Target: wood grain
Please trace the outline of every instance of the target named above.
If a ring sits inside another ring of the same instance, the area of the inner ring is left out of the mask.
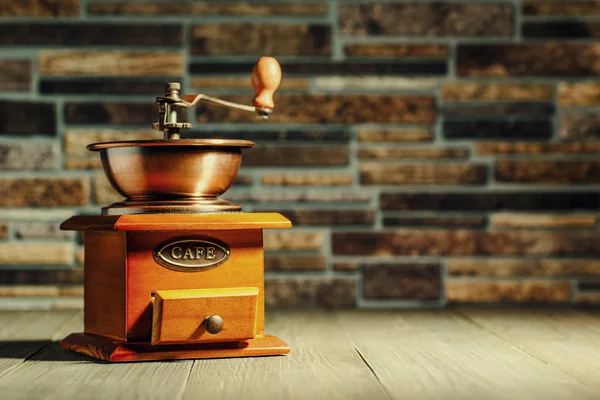
[[[272,109],[275,107],[273,96],[281,82],[281,68],[277,60],[272,57],[260,57],[254,67],[251,76],[251,82],[255,92],[255,96],[253,100],[253,105],[256,107],[260,107]]]
[[[256,317],[256,306],[259,289],[255,287],[248,288],[223,288],[176,290],[160,290],[156,292],[153,301],[152,344],[222,342],[236,341],[254,338]],[[212,334],[207,331],[203,321],[213,315],[219,315],[224,321],[223,327],[220,332]]]
[[[196,272],[181,272],[165,268],[155,262],[153,255],[155,247],[160,244],[177,238],[173,232],[136,231],[127,233],[127,314],[127,341],[150,341],[152,329],[151,295],[159,290],[187,290],[194,289],[256,287],[258,291],[256,306],[256,315],[255,336],[258,337],[264,334],[264,286],[263,271],[264,259],[262,243],[262,229],[226,231],[217,231],[204,232],[207,239],[224,242],[229,246],[231,253],[226,263],[215,268]],[[178,232],[183,238],[187,234],[195,234],[191,232]]]
[[[60,328],[72,321],[74,317],[81,318],[81,314],[74,311],[61,311],[52,313],[44,312],[4,312],[0,313],[0,379],[8,375],[14,369],[21,365],[25,359],[51,343],[51,340],[56,340],[63,336]]]
[[[92,230],[141,231],[154,230],[169,231],[192,230],[226,230],[249,229],[282,228],[288,228],[292,226],[289,220],[277,213],[217,213],[213,214],[139,214],[115,216],[74,216],[61,224],[61,230]]]
[[[544,309],[519,309],[497,310],[493,313],[482,309],[460,308],[461,312],[476,323],[487,329],[505,341],[558,370],[584,385],[592,389],[597,393],[600,388],[600,381],[597,377],[597,369],[600,364],[600,325],[599,320],[589,315],[566,309],[549,312]]]
[[[121,341],[105,338],[98,336],[77,333],[70,335],[59,343],[61,348],[79,353],[105,361],[116,362],[165,361],[188,359],[206,359],[240,357],[258,357],[288,354],[290,350],[286,343],[273,335],[266,335],[246,341],[219,343],[205,343],[182,345],[168,345],[152,346],[147,343],[125,343]]]
[[[85,332],[101,335],[117,339],[125,340],[126,336],[126,238],[125,233],[100,231],[101,232],[85,232],[84,237],[85,248],[84,287]]]
[[[60,348],[55,344],[40,348],[65,333],[81,329],[81,313],[51,312],[0,312],[0,396],[2,400],[57,399],[159,399],[194,400],[200,397],[217,399],[481,399],[596,399],[600,384],[596,374],[600,358],[600,316],[566,309],[484,309],[462,308],[458,310],[386,312],[350,312],[294,311],[268,313],[267,330],[289,340],[292,350],[290,356],[121,364],[107,364]],[[11,348],[5,346],[9,341],[15,345]]]
[[[450,311],[432,312],[400,312],[338,313],[342,336],[348,337],[382,384],[392,399],[516,399],[549,398],[555,399],[592,398],[593,394],[575,380],[557,371],[543,362],[506,343],[490,333]],[[484,310],[492,314],[495,310]]]
[[[0,392],[3,400],[24,400],[41,398],[51,400],[63,399],[104,400],[149,399],[147,400],[177,399],[186,383],[192,361],[185,361],[157,363],[116,364],[108,366],[104,363],[95,361],[86,356],[60,349],[58,344],[52,344],[13,370],[7,379],[0,380]]]
[[[268,331],[286,339],[292,349],[290,355],[284,357],[220,360],[199,360],[195,362],[183,398],[185,400],[193,400],[198,398],[198,393],[212,400],[242,398],[250,400],[279,399],[299,400],[312,399],[386,399],[386,394],[346,338],[340,337],[340,328],[332,319],[334,314],[323,312],[288,312],[282,313],[269,313]]]

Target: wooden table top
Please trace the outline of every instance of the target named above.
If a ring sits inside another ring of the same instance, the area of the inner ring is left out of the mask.
[[[280,311],[267,313],[267,332],[282,337],[292,348],[291,355],[275,357],[111,364],[59,349],[57,341],[71,332],[82,330],[83,313],[74,311],[34,312],[0,312],[0,396],[1,400],[18,399],[261,399],[600,399],[600,314],[566,309],[460,309],[435,311],[371,312]]]

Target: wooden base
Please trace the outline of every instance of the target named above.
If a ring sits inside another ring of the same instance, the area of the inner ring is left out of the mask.
[[[62,340],[59,345],[64,349],[73,351],[106,361],[113,362],[123,362],[182,359],[200,359],[281,355],[289,353],[290,349],[285,342],[275,336],[265,335],[265,337],[239,342],[177,345],[165,345],[153,346],[148,343],[129,343],[109,338],[81,333],[74,333]]]

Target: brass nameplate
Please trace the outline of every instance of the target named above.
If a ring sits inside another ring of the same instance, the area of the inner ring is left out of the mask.
[[[154,258],[157,263],[167,268],[178,271],[200,271],[216,267],[226,261],[230,255],[230,249],[225,243],[212,239],[181,239],[179,240],[166,242],[159,245],[154,253]]]

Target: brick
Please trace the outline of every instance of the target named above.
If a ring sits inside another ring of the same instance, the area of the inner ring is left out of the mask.
[[[440,95],[443,100],[493,100],[534,101],[553,100],[553,84],[532,83],[501,83],[497,82],[491,83],[462,81],[460,82],[447,82],[442,84]]]
[[[67,286],[45,285],[12,285],[10,286],[0,286],[0,297],[56,297],[60,296],[75,297],[79,297],[83,296],[83,285],[75,286],[71,285]]]
[[[506,210],[525,211],[562,210],[571,212],[575,210],[598,210],[600,206],[600,193],[593,191],[544,191],[538,190],[534,192],[526,191],[521,192],[512,190],[494,191],[477,191],[465,193],[441,192],[383,193],[380,199],[380,206],[382,210],[426,210],[483,211]]]
[[[600,105],[600,83],[592,82],[577,83],[565,82],[560,82],[558,85],[558,101],[561,106],[595,106]]]
[[[39,92],[42,94],[68,94],[113,95],[146,95],[153,96],[162,93],[165,81],[181,81],[180,77],[169,77],[167,78],[81,78],[59,79],[41,79],[39,83]]]
[[[284,59],[280,62],[286,78],[299,75],[303,77],[310,75],[327,76],[412,76],[416,77],[433,76],[446,76],[448,69],[446,60],[432,59],[412,60],[404,62],[399,62],[394,59],[380,59],[376,61],[365,59],[353,59],[342,61],[324,61],[297,59],[289,61]],[[189,69],[190,73],[194,75],[244,74],[247,76],[254,66],[254,62],[230,60],[232,61],[217,61],[211,62],[201,61],[191,62]]]
[[[390,226],[408,226],[428,228],[435,227],[455,227],[478,228],[484,228],[486,224],[486,218],[473,216],[422,216],[411,216],[391,217],[387,216],[383,218],[383,225],[387,227]]]
[[[391,35],[404,36],[475,36],[479,37],[498,36],[509,37],[512,33],[512,18],[513,10],[511,6],[506,4],[475,4],[439,3],[421,4],[417,2],[409,3],[363,4],[340,5],[340,32],[344,35],[362,35],[385,36]]]
[[[312,232],[296,231],[292,230],[292,231],[279,232],[275,231],[265,231],[263,235],[264,247],[266,251],[272,251],[293,250],[297,251],[308,250],[320,250],[323,245],[324,238],[322,233]]]
[[[400,77],[378,76],[352,77],[332,76],[318,76],[313,79],[313,90],[318,92],[337,93],[348,91],[373,92],[419,91],[432,92],[436,89],[439,83],[439,79],[425,78],[414,78]]]
[[[433,133],[431,130],[423,129],[378,129],[357,127],[357,140],[360,142],[376,143],[381,142],[427,142],[433,140]]]
[[[83,298],[67,298],[59,297],[53,299],[52,304],[52,310],[78,310],[80,311],[84,309],[84,303]]]
[[[555,21],[533,22],[524,22],[521,28],[521,35],[527,39],[579,39],[596,38],[600,37],[600,23],[581,21]]]
[[[504,120],[490,119],[489,120],[472,118],[466,119],[455,119],[447,118],[443,124],[443,129],[444,137],[451,139],[472,139],[476,140],[483,139],[532,139],[551,138],[553,129],[552,124],[549,119],[526,120],[508,119]]]
[[[85,252],[83,247],[78,247],[75,254],[75,261],[77,266],[79,267],[83,267],[84,265],[84,258]]]
[[[140,3],[114,2],[88,4],[87,13],[98,15],[133,16],[188,16],[192,15],[207,16],[280,16],[288,15],[293,16],[322,16],[326,14],[327,8],[326,4],[310,3],[296,3],[290,4],[280,3],[254,2],[250,4],[244,1],[221,3],[203,1],[187,3],[167,1],[155,2],[138,2]]]
[[[109,23],[88,21],[84,22],[65,21],[55,22],[29,22],[11,21],[0,24],[0,46],[82,46],[86,45],[99,46],[180,46],[183,41],[183,31],[181,26],[177,24],[147,23]]]
[[[597,61],[600,53],[600,45],[589,43],[539,43],[529,44],[503,44],[493,45],[487,44],[459,45],[457,49],[457,75],[462,76],[555,76],[559,77],[596,76],[600,73],[600,65]]]
[[[369,264],[364,267],[363,272],[363,297],[368,300],[375,299],[379,300],[386,299],[435,300],[440,298],[441,294],[441,287],[440,266],[437,264],[427,264],[412,263],[408,264]]]
[[[358,149],[357,154],[358,158],[363,159],[441,159],[446,159],[467,158],[468,154],[468,150],[465,148],[453,148],[419,147],[405,147],[401,148],[389,147],[371,147]]]
[[[320,255],[275,255],[267,254],[265,257],[265,271],[324,271],[327,267],[327,257]]]
[[[252,88],[250,80],[248,76],[240,77],[233,77],[229,76],[225,77],[221,76],[215,76],[203,77],[191,77],[191,87],[203,90],[210,87],[211,90],[232,89],[240,89],[248,91],[248,93],[252,93]],[[309,88],[309,79],[296,77],[286,77],[281,82],[278,93],[291,90],[305,90]]]
[[[20,285],[16,286],[12,285],[10,286],[0,286],[0,298],[5,297],[57,297],[59,294],[59,288],[54,285],[37,285],[33,286],[29,285]]]
[[[312,123],[319,124],[332,123],[345,124],[374,122],[397,123],[433,123],[435,119],[434,100],[429,96],[405,95],[305,95],[280,94],[276,99],[277,103],[275,111],[269,120],[275,123]],[[239,110],[209,105],[198,105],[198,122],[254,122],[257,117],[251,113]],[[229,96],[225,99],[243,103],[248,101],[247,97]]]
[[[570,302],[572,295],[572,284],[568,281],[464,281],[451,279],[446,282],[445,287],[446,296],[449,302],[454,303],[491,303],[502,302],[525,303],[559,303]]]
[[[352,308],[356,307],[356,280],[352,278],[348,279],[330,278],[266,278],[265,283],[265,303],[267,307],[278,307],[282,308],[291,307],[297,307],[301,308],[310,307],[339,308]]]
[[[261,176],[261,184],[269,186],[345,186],[353,184],[353,176],[347,173],[321,173],[300,173],[278,174],[269,174]]]
[[[27,222],[25,221],[48,222],[60,222],[70,217],[75,213],[75,209],[60,209],[50,208],[46,209],[24,208],[0,208],[0,221]]]
[[[0,181],[0,193],[4,194],[0,199],[0,207],[47,207],[70,206],[84,206],[88,204],[89,190],[89,186],[87,180],[79,178],[3,178]]]
[[[237,175],[235,179],[233,184],[232,187],[245,186],[249,186],[253,184],[254,180],[254,178],[250,175]]]
[[[14,134],[55,136],[56,132],[56,109],[54,103],[30,101],[10,101],[4,100],[0,102],[0,135],[10,135]]]
[[[333,263],[333,267],[334,271],[345,272],[351,272],[356,271],[361,268],[364,264],[362,262],[354,261],[348,261],[340,262],[342,261],[337,261]]]
[[[354,57],[394,58],[407,57],[445,58],[449,56],[449,46],[441,44],[418,44],[396,43],[374,43],[364,44],[359,43],[355,44],[347,44],[344,48],[345,56]]]
[[[8,238],[9,236],[9,228],[7,224],[0,224],[0,240],[3,240]]]
[[[83,285],[68,285],[64,286],[60,286],[58,287],[59,291],[58,295],[62,297],[62,296],[67,297],[83,297],[84,292],[84,288]]]
[[[430,164],[412,164],[363,162],[360,166],[360,183],[366,185],[454,185],[458,184],[463,185],[473,185],[484,184],[486,181],[486,166],[481,164],[450,163]]]
[[[104,175],[97,175],[92,178],[92,202],[96,204],[103,205],[109,205],[115,202],[123,201],[123,196],[118,193],[110,184]]]
[[[205,23],[192,26],[190,38],[190,50],[193,55],[259,55],[268,54],[276,56],[298,55],[303,56],[327,56],[331,54],[331,33],[329,25],[298,23]]]
[[[68,124],[74,124],[95,125],[102,124],[131,125],[140,125],[147,126],[156,120],[158,115],[154,104],[151,101],[143,103],[105,102],[65,103],[65,122]]]
[[[82,268],[74,269],[46,269],[12,269],[0,270],[0,284],[4,285],[9,284],[15,284],[19,285],[26,284],[30,285],[57,284],[79,284],[83,283],[84,275],[84,271]]]
[[[155,75],[180,76],[184,74],[183,55],[179,52],[154,51],[150,52],[128,51],[99,51],[77,50],[43,50],[38,53],[38,68],[41,75],[69,76],[76,75],[123,76],[146,76]],[[157,94],[161,94],[164,84],[157,87]]]
[[[447,273],[451,276],[476,277],[524,277],[528,276],[543,277],[575,277],[596,276],[600,275],[600,261],[596,260],[580,259],[547,259],[549,258],[535,259],[485,258],[486,259],[454,258],[445,259]]]
[[[512,213],[498,213],[490,216],[490,226],[495,227],[520,228],[592,228],[596,226],[597,220],[596,216],[592,214],[534,214]]]
[[[102,169],[101,161],[99,157],[89,158],[79,158],[69,157],[65,159],[64,167],[69,170],[93,170]]]
[[[16,238],[25,240],[32,239],[44,239],[48,238],[53,239],[72,239],[75,237],[75,233],[71,231],[60,231],[58,223],[36,222],[29,222],[25,223],[15,224],[14,231]]]
[[[560,127],[559,130],[559,134],[561,138],[569,140],[579,139],[598,138],[600,137],[600,116],[596,114],[564,114],[560,115],[559,120]]]
[[[79,0],[22,0],[16,1],[4,0],[0,2],[0,16],[7,17],[58,17],[79,16]]]
[[[569,0],[565,1],[547,0],[525,0],[522,7],[523,13],[527,15],[564,16],[574,15],[587,16],[600,15],[600,3],[595,1],[581,0]]]
[[[591,292],[593,293],[577,293],[575,297],[575,303],[583,306],[592,305],[596,306],[596,305],[600,304],[600,293],[595,293]]]
[[[130,130],[108,129],[67,129],[64,134],[64,150],[67,155],[76,155],[93,156],[98,159],[97,153],[90,152],[85,148],[89,143],[106,142],[124,140],[149,140],[162,139],[164,135],[162,132],[148,130]]]
[[[245,152],[243,156],[243,167],[282,167],[305,166],[315,167],[320,166],[343,166],[348,164],[348,150],[347,146],[335,146],[331,145],[315,147],[313,146],[288,146],[264,145]]]
[[[38,141],[0,142],[0,170],[50,170],[59,168],[59,153],[58,146],[52,141],[46,141],[36,140]]]
[[[306,126],[290,128],[283,127],[274,129],[262,124],[256,124],[254,130],[250,127],[246,127],[242,129],[224,130],[222,126],[218,130],[210,129],[203,129],[200,131],[189,131],[181,132],[181,138],[208,138],[231,139],[240,139],[258,142],[275,142],[280,145],[283,142],[308,142],[312,144],[323,142],[324,143],[348,143],[350,140],[349,128],[333,129],[323,125],[313,127],[311,126]],[[254,151],[263,147],[262,143],[261,145],[250,151]]]
[[[264,190],[244,191],[232,189],[223,196],[228,200],[235,202],[248,203],[325,203],[329,204],[334,203],[361,203],[366,204],[370,203],[372,196],[370,192],[356,191],[346,191],[308,190],[285,190],[287,191]]]
[[[508,256],[525,255],[541,255],[545,256],[560,255],[589,256],[600,255],[600,233],[592,231],[540,231],[522,230],[500,231],[489,232],[476,230],[404,230],[388,232],[333,232],[332,237],[332,247],[334,255],[370,255],[377,256],[408,255],[413,256],[422,255],[433,256],[504,255]]]
[[[538,183],[558,184],[565,183],[576,183],[583,184],[600,183],[600,162],[583,160],[571,161],[555,160],[549,161],[527,160],[500,160],[495,162],[495,180],[499,182]]]
[[[523,101],[510,103],[506,102],[500,103],[449,103],[443,104],[438,108],[442,114],[449,116],[460,116],[471,115],[480,117],[485,116],[537,116],[551,116],[555,113],[555,109],[553,103],[538,103],[524,102]]]
[[[600,153],[600,143],[590,142],[567,142],[559,143],[537,142],[484,142],[476,144],[476,153],[484,155],[526,155],[531,154],[535,155],[542,154],[589,154]]]
[[[598,281],[588,281],[586,282],[578,282],[577,286],[578,290],[587,291],[591,291],[589,290],[595,291],[600,290],[600,282]]]
[[[333,210],[279,210],[279,212],[291,221],[293,225],[312,225],[317,226],[340,225],[364,225],[369,226],[373,224],[374,220],[374,211],[367,209],[344,209],[342,210],[337,209]]]
[[[22,242],[0,243],[0,264],[7,265],[72,265],[74,261],[74,253],[75,251],[74,244],[70,242],[55,242],[47,243],[36,241],[34,242]]]
[[[5,59],[7,60],[0,60],[0,90],[7,91],[28,91],[31,87],[31,62],[28,60],[18,60],[20,59],[11,60]]]

